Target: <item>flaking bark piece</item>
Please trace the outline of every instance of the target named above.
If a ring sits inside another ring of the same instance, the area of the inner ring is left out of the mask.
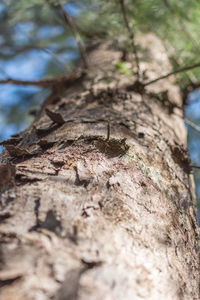
[[[13,138],[0,142],[0,145],[4,145],[2,146],[9,145],[15,145],[15,146],[23,139],[21,138]]]
[[[79,284],[81,276],[85,270],[85,268],[76,268],[78,269],[73,269],[69,271],[66,273],[64,282],[62,284],[60,289],[59,289],[57,294],[55,298],[53,299],[58,300],[77,300],[78,298],[78,294]]]
[[[97,262],[94,261],[88,262],[83,259],[81,259],[81,261],[83,265],[84,266],[76,269],[73,269],[67,272],[65,276],[65,279],[60,288],[55,298],[53,299],[58,300],[77,300],[78,298],[78,293],[79,289],[80,281],[82,274],[91,269],[95,267],[98,267],[102,265],[102,263],[101,261]]]
[[[177,164],[188,174],[191,173],[192,170],[191,165],[191,161],[187,151],[183,146],[177,145],[172,145],[171,147],[172,157]]]
[[[0,166],[0,190],[2,190],[6,188],[11,185],[15,185],[15,178],[16,170],[15,165],[9,164],[5,164],[1,163]]]
[[[141,82],[137,80],[138,81],[136,81],[132,84],[128,86],[127,85],[127,90],[129,91],[133,91],[140,94],[144,94],[145,92],[145,85]]]
[[[49,118],[55,123],[60,124],[58,125],[63,125],[65,122],[61,114],[59,113],[54,112],[46,108],[45,111]]]
[[[0,222],[3,222],[7,219],[13,216],[12,215],[9,211],[2,211],[4,212],[0,212]]]
[[[38,127],[35,127],[36,132],[37,136],[41,136],[43,137],[47,135],[53,131],[59,128],[59,125],[57,124],[53,124],[53,122],[50,126],[46,127],[40,127],[42,126]]]
[[[1,275],[0,278],[0,288],[1,288],[7,285],[10,285],[14,282],[21,279],[23,277],[20,275],[15,275],[17,276],[13,276],[12,278],[5,279],[1,279]]]
[[[49,148],[53,146],[55,143],[55,141],[49,141],[45,139],[41,139],[38,143],[43,150],[44,148],[44,150]]]
[[[24,149],[22,149],[16,146],[12,145],[5,145],[7,144],[4,145],[8,152],[9,152],[10,156],[15,157],[19,157],[27,155],[31,155],[31,153]]]

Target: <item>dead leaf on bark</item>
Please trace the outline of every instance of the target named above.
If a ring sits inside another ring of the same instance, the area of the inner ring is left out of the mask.
[[[12,157],[19,157],[27,155],[30,155],[31,153],[24,149],[22,149],[16,146],[12,145],[5,145],[5,147],[9,153]]]
[[[54,112],[46,108],[46,110],[45,108],[46,113],[51,120],[56,123],[60,125],[63,125],[65,122],[61,114],[59,113]]]
[[[102,139],[97,139],[99,140],[94,141],[94,145],[97,147],[100,152],[104,153],[109,157],[115,157],[124,155],[128,150],[129,148],[130,147],[126,144],[124,138],[123,140],[119,140],[113,139],[107,141]]]

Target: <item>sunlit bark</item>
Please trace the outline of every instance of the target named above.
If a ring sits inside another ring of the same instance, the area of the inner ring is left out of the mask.
[[[0,294],[1,299],[33,299],[38,300],[57,299],[61,300],[78,299],[85,300],[92,299],[146,299],[151,300],[199,299],[199,252],[195,202],[192,195],[193,190],[188,157],[185,151],[186,134],[181,110],[175,106],[181,106],[179,90],[174,84],[172,78],[168,78],[151,86],[142,94],[129,89],[135,78],[115,72],[114,64],[120,60],[121,53],[114,50],[109,43],[104,43],[87,58],[91,65],[89,76],[66,90],[63,88],[52,97],[52,102],[38,114],[37,120],[25,132],[5,143],[6,150],[1,157],[0,175],[1,179],[6,177],[1,186],[1,263],[0,280],[2,288]],[[143,42],[149,51],[148,57],[140,58],[142,70],[147,69],[146,75],[152,79],[170,70],[166,55],[159,42],[152,36],[146,36]],[[16,173],[11,166],[9,162],[16,166]]]

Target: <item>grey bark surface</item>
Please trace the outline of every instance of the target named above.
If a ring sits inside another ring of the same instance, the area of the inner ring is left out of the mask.
[[[66,300],[101,300],[136,299],[161,300],[200,299],[199,290],[199,231],[196,219],[196,208],[187,154],[185,150],[186,136],[182,112],[178,107],[170,111],[168,99],[180,107],[181,101],[179,89],[174,83],[174,78],[165,79],[149,87],[144,94],[126,89],[134,79],[113,70],[116,62],[120,60],[121,53],[113,49],[111,42],[106,42],[89,55],[90,72],[87,78],[69,88],[62,88],[54,98],[54,104],[48,104],[38,115],[35,121],[26,131],[4,143],[6,149],[0,159],[1,200],[0,227],[1,248],[0,291],[0,300],[45,300],[49,299]],[[153,35],[147,35],[140,47],[148,47],[148,56],[141,58],[141,70],[147,70],[146,74],[151,80],[171,69],[166,54],[158,40]],[[163,98],[168,93],[167,102]]]

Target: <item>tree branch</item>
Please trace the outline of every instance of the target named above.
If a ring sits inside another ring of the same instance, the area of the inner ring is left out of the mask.
[[[139,58],[137,52],[137,50],[135,42],[135,37],[134,33],[129,24],[128,18],[127,17],[126,10],[124,2],[124,0],[119,0],[124,21],[125,24],[130,38],[131,44],[132,49],[134,54],[137,67],[137,78],[139,82],[140,80],[140,67]]]
[[[44,87],[51,87],[56,85],[57,84],[70,84],[79,79],[83,78],[83,75],[84,77],[86,73],[82,71],[79,70],[71,73],[67,75],[61,75],[54,78],[44,79],[36,81],[30,81],[20,80],[9,78],[5,80],[0,80],[0,84],[12,84],[28,86],[33,85]]]
[[[152,84],[158,81],[169,77],[176,74],[187,71],[193,69],[200,67],[200,61],[199,63],[189,66],[184,67],[180,69],[173,71],[155,79],[148,82],[143,85],[146,86],[147,86]]]
[[[71,17],[66,11],[63,7],[59,0],[57,0],[57,3],[53,5],[49,3],[49,1],[47,0],[48,4],[55,7],[62,15],[66,24],[68,25],[72,32],[76,40],[79,50],[81,56],[85,69],[88,69],[88,66],[86,57],[86,53],[81,41],[80,35],[76,26]]]
[[[47,87],[52,85],[52,80],[48,79],[50,80],[46,80],[32,81],[18,80],[16,79],[9,78],[5,80],[0,80],[0,84],[10,84],[23,85],[27,86],[28,85],[36,85],[40,86]]]
[[[186,123],[191,127],[197,131],[200,132],[200,127],[196,125],[196,124],[189,120],[185,118],[184,119],[185,123]]]
[[[191,164],[191,168],[200,169],[200,166],[192,165]]]

